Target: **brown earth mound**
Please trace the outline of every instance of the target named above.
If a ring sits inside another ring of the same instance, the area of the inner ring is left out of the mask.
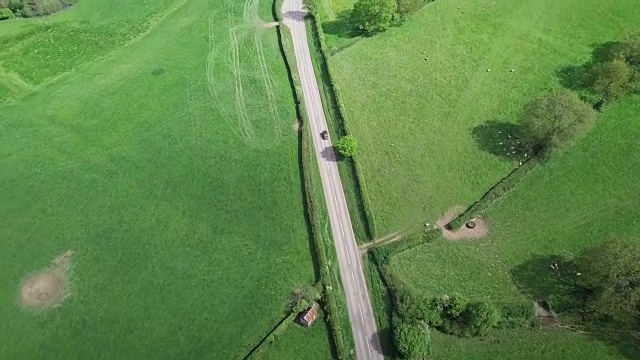
[[[447,211],[443,217],[436,222],[437,227],[441,230],[444,237],[448,240],[454,240],[475,239],[483,237],[488,234],[488,228],[486,222],[481,218],[472,219],[476,227],[470,228],[464,225],[461,229],[455,230],[450,228],[450,222],[454,220],[459,215],[464,211],[463,207],[456,206]]]
[[[43,270],[27,278],[22,282],[19,300],[22,306],[26,308],[50,308],[60,305],[68,295],[67,273],[70,267],[71,259],[73,255],[73,251],[68,251],[53,260],[51,267]]]

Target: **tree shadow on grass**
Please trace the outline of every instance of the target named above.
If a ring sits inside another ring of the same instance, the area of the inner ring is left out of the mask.
[[[527,154],[519,139],[520,126],[512,123],[494,120],[491,120],[477,126],[472,129],[472,137],[480,149],[500,158],[510,161],[523,161],[530,154]]]
[[[322,26],[324,33],[334,35],[341,38],[354,38],[362,36],[362,32],[355,28],[351,20],[351,13],[346,11],[339,14],[334,20],[323,22]]]
[[[518,288],[526,295],[530,297],[535,301],[546,300],[553,308],[557,312],[565,312],[577,309],[582,300],[583,290],[578,286],[577,281],[578,272],[575,263],[571,260],[560,255],[535,255],[528,260],[512,269],[511,273],[514,281]]]
[[[569,319],[570,323],[561,322],[561,327],[579,331],[589,337],[607,344],[621,355],[629,359],[640,359],[640,331],[637,320],[632,320],[627,324],[608,322],[599,322],[587,317],[583,317],[581,312],[584,308],[585,292],[578,284],[579,270],[573,260],[561,255],[534,255],[529,259],[511,270],[512,279],[521,292],[534,301],[546,300],[556,313],[560,313],[562,319]]]
[[[589,74],[594,67],[606,62],[613,60],[620,51],[624,45],[623,42],[613,41],[592,45],[593,49],[592,50],[590,59],[586,62],[582,64],[575,64],[564,66],[556,70],[555,74],[562,86],[572,90],[581,91],[589,91]]]
[[[638,328],[625,330],[608,327],[587,326],[583,329],[588,332],[589,336],[597,340],[605,343],[611,347],[617,350],[620,355],[631,360],[635,360],[640,358],[640,332]]]

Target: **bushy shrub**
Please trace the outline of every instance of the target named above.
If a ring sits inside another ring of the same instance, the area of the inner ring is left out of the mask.
[[[431,342],[429,329],[426,323],[418,321],[404,321],[395,325],[393,333],[395,345],[400,354],[405,358],[413,359],[427,356],[430,351]]]
[[[527,301],[528,302],[522,301],[524,302],[514,302],[504,303],[500,305],[500,311],[503,319],[519,319],[530,320],[535,314],[534,306],[531,302]]]
[[[359,0],[355,4],[351,14],[351,20],[355,27],[367,35],[372,35],[386,30],[394,24],[397,19],[397,3],[393,0]]]
[[[372,251],[372,254],[373,258],[378,265],[385,265],[388,263],[390,255],[388,248],[382,247],[374,247]]]
[[[336,147],[341,155],[345,157],[353,157],[356,153],[358,149],[358,144],[356,138],[352,135],[346,135],[339,139],[336,145]]]
[[[468,304],[462,316],[461,336],[483,336],[487,334],[489,330],[496,326],[500,318],[500,314],[496,307],[492,304],[487,302],[476,302]]]
[[[444,295],[428,300],[410,291],[404,291],[397,299],[396,309],[398,316],[403,322],[412,321],[421,321],[442,332],[460,336],[478,336],[485,335],[489,330],[497,325],[501,317],[498,308],[490,302],[475,302],[469,303],[459,294]],[[513,306],[509,314],[528,314],[526,309]]]
[[[0,8],[0,20],[5,20],[14,17],[14,15],[11,9],[4,7],[6,8]]]

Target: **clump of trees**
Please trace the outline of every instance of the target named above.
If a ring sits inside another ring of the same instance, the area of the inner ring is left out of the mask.
[[[528,324],[534,314],[533,305],[511,304],[503,305],[506,314],[502,315],[500,310],[493,303],[482,301],[468,301],[459,294],[448,294],[429,299],[407,289],[396,289],[395,313],[393,319],[393,327],[394,343],[397,349],[404,358],[418,358],[428,356],[431,348],[430,333],[429,329],[432,328],[445,333],[463,337],[483,336],[488,334],[491,329],[498,327],[512,327]]]
[[[78,0],[0,0],[0,20],[1,20],[13,17],[32,17],[48,15],[64,10],[76,4]]]
[[[590,105],[581,100],[577,94],[565,89],[556,89],[544,93],[525,105],[521,121],[520,140],[525,148],[532,154],[548,154],[573,140],[592,125],[596,118],[596,113]]]
[[[640,90],[640,34],[630,35],[625,41],[609,46],[607,53],[604,54],[602,61],[590,65],[590,70],[588,71],[587,84],[593,91],[604,98],[615,100],[629,94]]]
[[[410,321],[422,321],[434,328],[442,332],[465,337],[486,335],[490,329],[496,326],[501,317],[497,308],[491,303],[479,301],[469,302],[458,294],[443,295],[429,300],[413,294],[405,294],[399,303],[398,312],[403,320]]]
[[[398,23],[401,19],[418,10],[432,0],[358,0],[355,5],[351,13],[351,23],[360,31],[366,35],[372,35],[386,30],[393,25]]]
[[[585,250],[575,259],[575,265],[580,271],[580,276],[578,276],[577,285],[583,290],[584,300],[582,311],[593,316],[598,319],[607,318],[619,320],[637,319],[640,314],[640,243],[622,239],[617,239]]]
[[[359,0],[355,4],[351,14],[351,20],[357,29],[368,35],[370,35],[384,31],[393,25],[397,20],[397,5],[395,0]]]
[[[352,135],[346,135],[339,139],[336,145],[338,151],[342,156],[347,157],[353,157],[357,152],[358,148],[358,144],[356,138]]]

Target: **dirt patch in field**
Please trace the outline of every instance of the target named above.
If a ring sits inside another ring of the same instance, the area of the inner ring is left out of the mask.
[[[301,128],[301,124],[300,120],[296,120],[293,126],[293,128],[296,133],[300,132]]]
[[[534,304],[536,317],[540,325],[548,326],[552,326],[557,324],[557,320],[555,312],[550,308],[550,305],[544,301],[539,302],[537,300]]]
[[[69,295],[67,277],[73,255],[73,251],[67,251],[54,259],[50,267],[34,274],[26,278],[21,284],[19,298],[20,304],[25,308],[51,308],[60,305],[65,298]]]
[[[262,27],[267,29],[272,28],[273,28],[279,25],[279,22],[267,22],[262,24]]]
[[[459,229],[455,230],[450,228],[450,223],[465,210],[463,207],[457,206],[448,210],[443,217],[436,222],[437,227],[441,230],[444,237],[448,240],[456,241],[455,240],[475,239],[485,237],[488,233],[488,228],[484,219],[480,218],[476,218],[472,220],[475,226],[470,228],[464,225]]]

